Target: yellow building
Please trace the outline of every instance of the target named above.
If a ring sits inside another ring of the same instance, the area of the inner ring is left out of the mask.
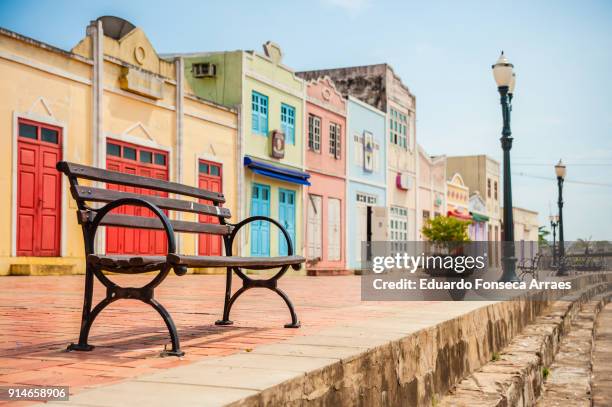
[[[5,152],[0,167],[0,187],[5,192],[0,199],[0,275],[15,274],[82,273],[84,269],[82,233],[73,212],[76,208],[65,179],[54,168],[58,159],[155,177],[220,191],[226,195],[227,205],[236,216],[238,191],[236,186],[238,118],[237,111],[196,97],[184,78],[184,63],[181,57],[165,60],[160,58],[142,30],[117,17],[101,17],[87,27],[87,36],[69,52],[0,28],[0,134],[0,151]],[[185,254],[212,253],[220,250],[218,237],[183,235],[179,240],[179,250]],[[129,251],[121,237],[110,233],[98,236],[97,251],[114,252]],[[144,244],[139,250],[143,252],[156,247]],[[195,220],[196,216],[182,214],[184,220]]]

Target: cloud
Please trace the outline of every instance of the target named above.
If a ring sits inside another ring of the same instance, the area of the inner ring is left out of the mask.
[[[368,7],[370,3],[370,0],[322,0],[323,3],[334,7],[340,8],[346,11],[351,14],[356,14],[362,11]]]

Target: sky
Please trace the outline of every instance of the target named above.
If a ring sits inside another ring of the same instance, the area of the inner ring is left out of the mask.
[[[566,240],[612,238],[612,1],[399,1],[347,0],[271,1],[175,1],[139,0],[123,1],[0,0],[0,26],[64,49],[70,49],[83,37],[89,21],[103,15],[117,15],[143,29],[159,53],[252,49],[259,50],[265,41],[272,40],[283,48],[285,64],[297,71],[388,62],[417,98],[417,141],[432,155],[460,155],[487,154],[501,162],[502,151],[499,140],[502,125],[499,98],[490,68],[502,49],[514,65],[517,79],[512,116],[513,146],[512,153],[513,205],[538,211],[541,225],[548,224],[548,214],[556,214],[557,189],[553,166],[561,158],[567,165],[567,176],[564,188],[564,227]]]

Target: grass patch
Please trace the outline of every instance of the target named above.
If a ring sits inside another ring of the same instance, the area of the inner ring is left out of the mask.
[[[545,380],[549,377],[550,373],[550,371],[547,367],[543,367],[542,370],[542,375]]]
[[[495,351],[492,355],[491,360],[493,362],[499,361],[501,358],[500,354],[496,352]]]

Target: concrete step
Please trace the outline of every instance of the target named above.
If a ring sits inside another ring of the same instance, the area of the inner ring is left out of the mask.
[[[562,298],[554,303],[544,315],[539,316],[518,335],[498,354],[494,355],[491,361],[462,381],[440,401],[439,406],[530,406],[535,405],[542,392],[544,376],[549,374],[549,369],[557,353],[561,349],[562,339],[575,332],[575,325],[589,315],[593,316],[595,308],[609,299],[612,294],[612,284],[605,282],[594,284]],[[583,374],[588,381],[589,374]]]
[[[73,264],[23,264],[11,264],[9,268],[9,275],[16,276],[40,276],[65,275],[80,274],[77,272],[78,268]]]

